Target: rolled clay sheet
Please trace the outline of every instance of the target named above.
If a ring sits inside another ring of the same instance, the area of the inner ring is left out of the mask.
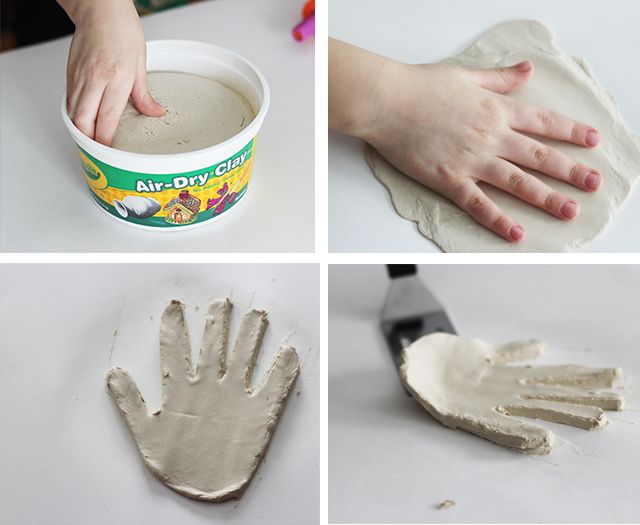
[[[365,157],[375,176],[387,187],[396,210],[403,218],[416,222],[421,233],[433,241],[445,252],[566,252],[578,250],[602,233],[628,196],[640,173],[640,139],[627,128],[612,97],[598,83],[590,68],[583,60],[562,54],[556,47],[553,35],[549,29],[537,21],[511,21],[495,27],[460,55],[444,62],[470,68],[489,68],[509,66],[528,59],[534,63],[535,73],[526,85],[508,96],[559,112],[598,128],[602,142],[595,148],[589,149],[557,141],[535,138],[558,149],[581,163],[599,170],[604,179],[597,192],[586,192],[561,181],[527,170],[558,191],[577,201],[582,211],[573,221],[562,221],[538,208],[486,184],[481,184],[482,189],[509,216],[524,226],[527,238],[519,243],[510,243],[480,225],[453,203],[411,179],[390,164],[370,145],[365,148]]]

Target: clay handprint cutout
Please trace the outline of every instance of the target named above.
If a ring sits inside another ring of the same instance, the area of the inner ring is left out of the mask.
[[[544,344],[539,341],[494,345],[475,339],[470,339],[437,332],[419,339],[404,350],[401,377],[406,387],[431,415],[448,427],[463,429],[499,444],[533,454],[547,454],[552,450],[553,434],[540,426],[527,424],[514,415],[562,423],[590,430],[604,426],[607,422],[604,410],[622,410],[624,400],[619,394],[599,390],[611,387],[622,374],[619,368],[596,368],[571,365],[549,366],[504,366],[510,362],[538,357],[544,349]]]
[[[253,386],[252,373],[267,324],[267,316],[264,311],[250,310],[242,320],[233,351],[227,354],[228,328],[231,305],[229,300],[213,301],[208,310],[198,363],[194,369],[191,362],[191,349],[182,303],[173,300],[166,308],[161,318],[160,343],[163,395],[162,408],[150,413],[134,381],[127,372],[119,368],[110,369],[107,378],[108,389],[131,433],[144,462],[160,481],[179,493],[193,499],[217,501],[241,497],[263,457],[289,393],[299,373],[298,355],[292,347],[283,345],[261,384]]]

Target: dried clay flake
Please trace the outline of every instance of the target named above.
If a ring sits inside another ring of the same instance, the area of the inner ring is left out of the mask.
[[[438,510],[441,510],[451,508],[455,506],[456,504],[457,503],[453,500],[448,499],[443,501],[437,506]]]

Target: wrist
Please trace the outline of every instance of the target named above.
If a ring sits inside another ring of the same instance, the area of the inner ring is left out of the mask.
[[[329,39],[329,128],[367,140],[378,117],[381,100],[386,99],[385,93],[389,90],[388,85],[394,69],[401,64],[387,58],[346,43],[333,39]]]
[[[132,0],[108,0],[108,2],[103,0],[94,1],[80,0],[58,0],[59,5],[63,8],[76,27],[81,27],[89,23],[96,16],[100,19],[106,16],[112,16],[116,11],[120,13],[122,9],[130,11],[137,16],[136,10]]]
[[[353,135],[369,143],[374,144],[381,133],[384,133],[386,116],[396,103],[394,95],[405,64],[387,58],[383,58],[378,64],[371,76],[367,81],[370,87],[365,96],[361,100],[358,117],[354,122]]]

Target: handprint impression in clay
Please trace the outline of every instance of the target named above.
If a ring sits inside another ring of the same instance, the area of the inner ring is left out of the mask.
[[[429,413],[446,426],[466,430],[499,444],[533,454],[549,454],[553,441],[553,433],[539,426],[526,423],[514,416],[543,419],[590,430],[604,426],[608,421],[603,410],[623,410],[624,399],[616,393],[599,391],[603,388],[609,388],[622,376],[619,368],[596,368],[573,365],[545,366],[503,366],[509,363],[538,357],[544,349],[544,343],[538,341],[518,342],[501,345],[493,345],[477,339],[470,339],[442,333],[436,333],[418,339],[403,351],[403,364],[400,371],[404,385]]]
[[[197,368],[193,369],[191,362],[191,350],[182,303],[172,300],[162,315],[160,334],[160,349],[163,391],[162,409],[150,413],[134,381],[127,372],[119,368],[110,369],[107,378],[108,389],[131,432],[144,462],[160,481],[179,493],[190,498],[217,502],[240,497],[248,485],[264,454],[290,391],[299,373],[298,355],[292,347],[282,347],[262,383],[252,388],[252,373],[267,324],[267,316],[264,311],[250,310],[243,318],[233,351],[227,356],[228,327],[231,304],[229,300],[214,301],[209,307]]]

